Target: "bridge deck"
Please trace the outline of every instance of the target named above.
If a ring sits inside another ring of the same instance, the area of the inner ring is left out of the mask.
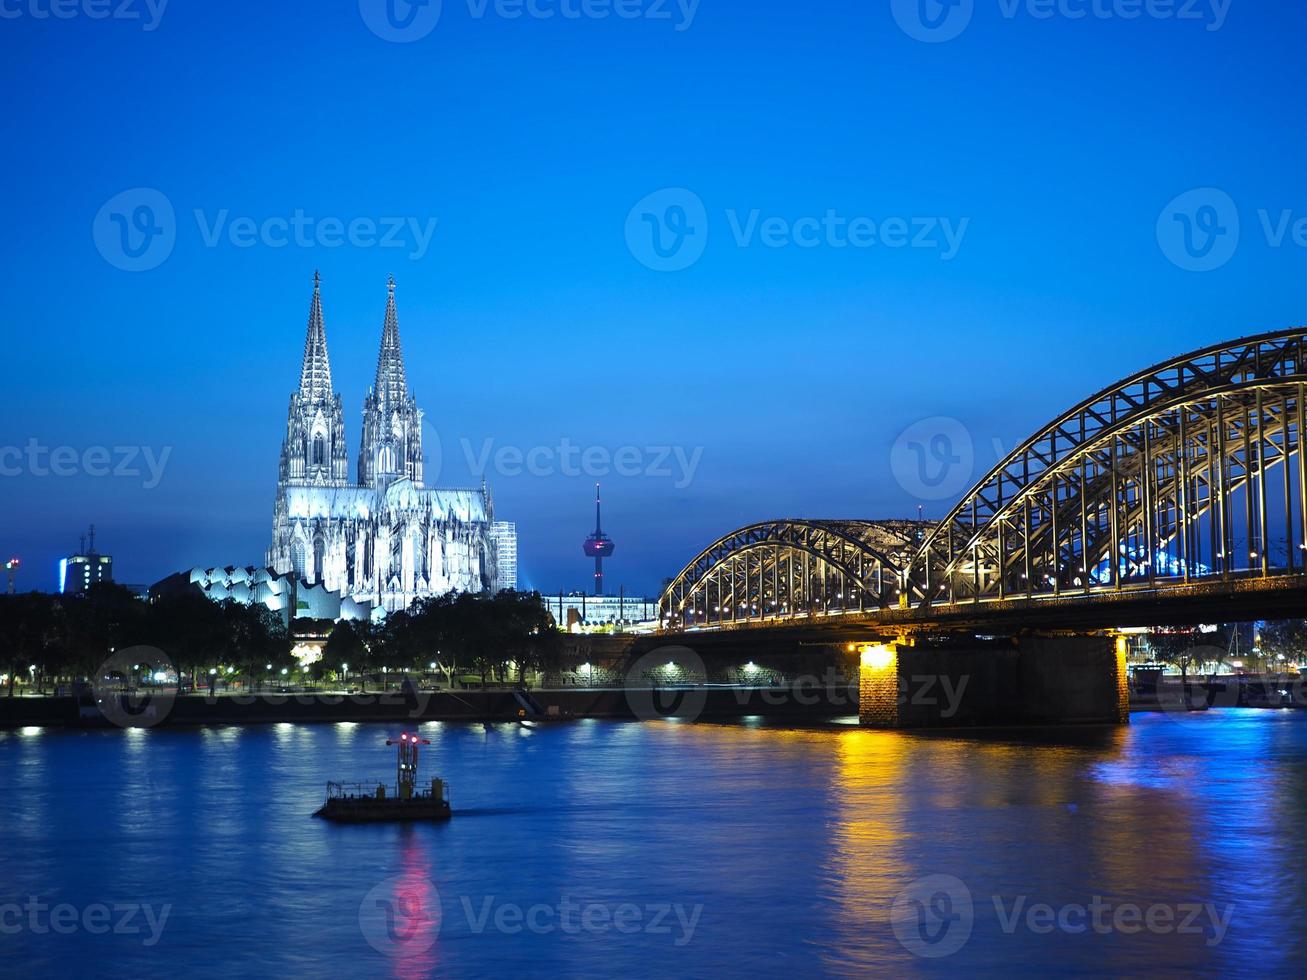
[[[1173,626],[1283,618],[1307,617],[1307,575],[1241,576],[1222,581],[1189,582],[1159,579],[1153,586],[1133,586],[1107,593],[1068,592],[1060,596],[1032,599],[987,600],[900,609],[758,618],[674,632],[689,637],[711,633],[758,632],[793,632],[843,638],[891,637],[906,634],[940,632],[992,632],[1051,631],[1088,632],[1124,627]]]

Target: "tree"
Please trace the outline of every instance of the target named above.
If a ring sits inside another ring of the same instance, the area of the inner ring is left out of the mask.
[[[61,639],[64,654],[60,669],[73,676],[91,677],[114,651],[140,643],[150,608],[130,590],[114,583],[104,582],[91,585],[83,595],[59,597],[58,604],[63,616]]]
[[[361,678],[368,667],[369,651],[367,640],[367,624],[341,620],[335,624],[324,646],[322,658],[311,667],[314,678],[321,679],[329,672],[344,678],[349,665]]]
[[[134,642],[158,647],[169,656],[180,677],[188,671],[193,681],[219,663],[224,653],[231,649],[232,621],[235,617],[227,605],[239,606],[235,603],[215,603],[198,591],[156,598],[151,604],[142,630]]]
[[[45,667],[49,648],[58,641],[59,615],[53,597],[35,592],[21,595],[0,595],[0,635],[4,642],[4,663],[9,676],[8,695],[14,697],[16,680],[20,673],[24,676],[32,676],[29,666]]]
[[[1307,621],[1299,619],[1266,622],[1260,630],[1260,649],[1270,663],[1277,663],[1281,660],[1293,664],[1301,664],[1307,654]]]
[[[388,616],[384,623],[375,633],[372,651],[371,666],[375,669],[382,667],[404,671],[414,668],[419,662],[425,650],[424,635],[432,624],[432,616],[399,611]]]
[[[473,593],[454,593],[417,602],[408,612],[395,614],[388,620],[384,634],[384,656],[392,663],[412,665],[434,659],[437,650],[446,663],[462,665],[478,672],[484,686],[492,675],[502,684],[509,680],[509,664],[515,665],[516,683],[524,685],[528,669],[539,669],[556,649],[559,637],[548,612],[538,593],[524,593],[506,590],[493,596]]]
[[[1209,661],[1217,666],[1227,661],[1230,635],[1229,630],[1222,630],[1203,640],[1195,629],[1187,629],[1174,632],[1152,634],[1148,640],[1149,651],[1156,661],[1175,667],[1180,671],[1182,682],[1186,684],[1189,670]]]
[[[503,590],[491,600],[491,615],[506,658],[516,665],[518,686],[525,686],[527,669],[542,671],[550,662],[560,645],[561,638],[539,594]]]
[[[284,671],[289,672],[300,666],[292,651],[290,632],[279,616],[261,604],[244,605],[232,602],[234,608],[228,613],[238,632],[232,639],[232,655],[246,665],[249,677],[277,677]]]
[[[1191,669],[1205,663],[1212,663],[1213,669],[1207,678],[1205,696],[1208,705],[1218,693],[1238,699],[1238,689],[1227,685],[1223,692],[1219,692],[1213,687],[1217,670],[1223,664],[1228,663],[1231,640],[1237,625],[1232,628],[1224,628],[1200,640],[1200,634],[1194,629],[1153,635],[1149,637],[1148,647],[1154,659],[1177,668],[1181,674],[1180,689],[1181,703],[1186,709],[1190,707],[1190,694],[1188,676]]]
[[[289,636],[279,616],[260,603],[249,605],[229,599],[216,603],[196,591],[157,598],[150,606],[148,616],[134,642],[156,646],[168,654],[179,674],[188,673],[198,687],[204,677],[224,663],[241,666],[251,680],[266,672],[269,663],[275,671],[296,666],[290,651]]]

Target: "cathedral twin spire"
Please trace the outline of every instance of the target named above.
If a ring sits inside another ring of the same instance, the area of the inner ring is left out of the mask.
[[[397,479],[407,478],[422,484],[421,412],[408,391],[395,302],[395,282],[393,276],[388,281],[388,296],[374,386],[365,397],[362,441],[358,465],[359,484],[380,489]],[[347,454],[344,446],[340,399],[333,388],[320,291],[321,277],[315,272],[299,390],[292,400],[287,439],[283,447],[283,479],[340,485],[347,483]]]
[[[496,579],[495,552],[488,535],[494,512],[485,487],[479,500],[459,500],[457,511],[436,492],[423,488],[422,414],[408,388],[399,332],[394,279],[390,279],[375,379],[363,402],[362,433],[356,479],[350,470],[341,396],[334,390],[327,345],[320,276],[315,274],[299,387],[291,393],[267,564],[279,574],[293,573],[298,580],[358,602],[358,612],[377,606],[389,611],[403,609],[417,597],[440,594],[451,589],[479,591],[492,587]]]
[[[309,402],[328,400],[334,395],[326,338],[320,291],[320,275],[315,271],[313,292],[307,330],[301,375],[300,390],[302,396]]]
[[[387,407],[400,405],[409,397],[400,341],[395,298],[395,280],[391,276],[388,285],[389,293],[378,360],[374,390],[379,404]]]
[[[400,340],[395,300],[395,283],[392,276],[388,284],[389,291],[374,385],[365,398],[362,440],[358,464],[358,477],[360,485],[381,489],[398,479],[408,479],[419,485],[423,482],[422,414],[408,390]]]

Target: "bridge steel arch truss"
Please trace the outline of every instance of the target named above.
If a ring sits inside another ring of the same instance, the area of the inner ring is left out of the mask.
[[[902,569],[924,535],[916,522],[778,520],[754,524],[729,533],[702,551],[666,588],[660,601],[664,628],[713,627],[872,611],[898,602]]]
[[[1097,394],[1049,424],[1000,463],[932,530],[906,569],[902,585],[912,606],[1099,593],[1181,582],[1307,572],[1307,416],[1307,330],[1297,328],[1210,347],[1151,368]]]

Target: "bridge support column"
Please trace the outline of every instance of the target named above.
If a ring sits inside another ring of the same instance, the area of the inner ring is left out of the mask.
[[[1127,659],[1128,651],[1128,641],[1126,636],[1122,635],[1113,636],[1114,648],[1113,678],[1116,688],[1116,700],[1117,724],[1129,724],[1129,680]]]
[[[877,727],[899,727],[899,657],[897,644],[873,644],[864,646],[860,649],[859,684],[859,720],[862,725]]]
[[[859,719],[864,726],[887,728],[916,728],[1129,723],[1125,637],[1106,636],[1025,636],[999,640],[938,638],[912,645],[901,642],[859,645]]]

